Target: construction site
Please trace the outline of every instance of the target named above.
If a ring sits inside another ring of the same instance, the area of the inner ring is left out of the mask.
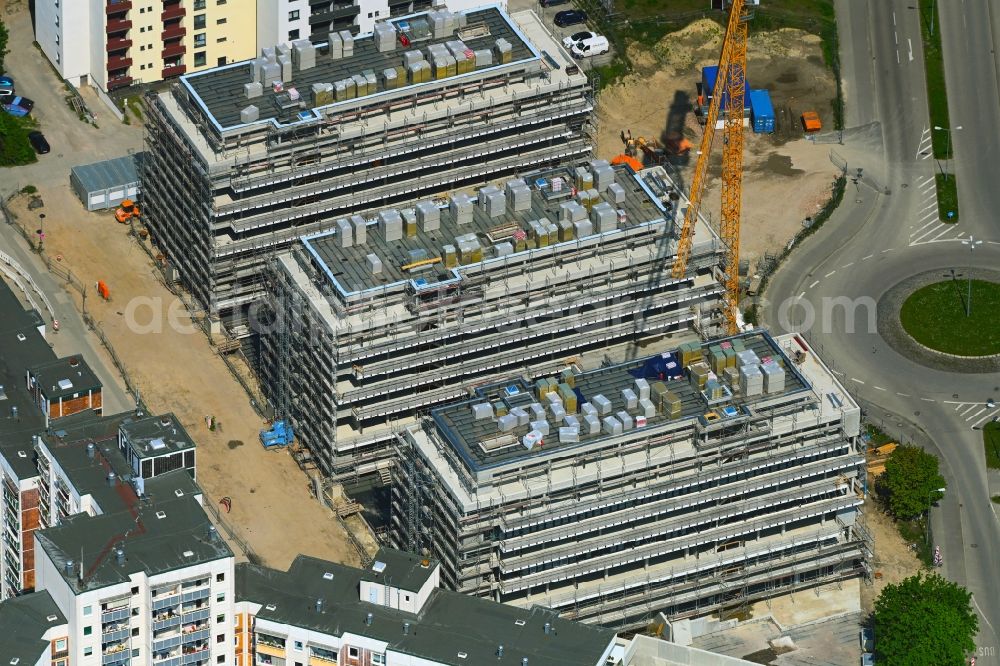
[[[498,6],[464,12],[432,11],[381,23],[377,32],[355,37],[348,32],[332,34],[329,42],[315,47],[306,40],[264,49],[261,58],[182,77],[178,85],[164,93],[147,95],[146,147],[150,158],[143,162],[144,215],[154,240],[165,256],[168,278],[181,281],[219,326],[223,322],[238,338],[250,335],[246,310],[261,294],[260,273],[265,261],[303,235],[330,230],[336,218],[478,185],[541,166],[585,158],[592,151],[589,125],[594,99],[587,77],[575,66],[534,13],[526,10],[509,17]]]
[[[390,537],[400,548],[431,553],[442,562],[442,579],[460,591],[526,607],[541,603],[571,618],[626,630],[645,627],[658,612],[675,619],[718,613],[739,616],[755,601],[808,587],[869,575],[870,539],[860,519],[865,490],[864,445],[859,438],[860,408],[799,335],[772,338],[764,332],[754,332],[590,371],[568,366],[561,373],[529,382],[517,377],[478,389],[471,399],[436,408],[424,422],[407,427],[399,437]]]

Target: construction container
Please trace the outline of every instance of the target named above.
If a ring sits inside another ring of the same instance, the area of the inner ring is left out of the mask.
[[[662,404],[661,408],[664,415],[671,419],[675,419],[680,418],[682,411],[682,403],[680,397],[674,392],[669,390],[664,394],[662,396]]]
[[[514,212],[522,212],[531,209],[531,191],[521,178],[507,182],[506,186],[507,204]]]
[[[373,28],[373,35],[377,50],[384,53],[395,50],[397,42],[397,36],[395,26],[388,22],[376,22]]]
[[[701,360],[703,356],[703,351],[701,346],[698,343],[692,342],[681,344],[678,349],[682,366],[686,367]]]
[[[649,398],[657,409],[658,411],[662,409],[666,394],[669,392],[664,382],[657,381],[650,384],[650,394]]]
[[[423,54],[419,49],[414,49],[403,53],[403,67],[408,68],[414,64],[423,60],[424,59]]]
[[[785,390],[785,371],[777,362],[772,361],[761,365],[761,371],[763,375],[763,389],[765,393],[770,394],[779,393]]]
[[[563,417],[562,422],[565,427],[578,428],[580,427],[580,419],[574,414],[567,414]]]
[[[390,209],[378,212],[378,221],[379,229],[385,241],[397,241],[403,239],[403,221],[401,216],[398,211]]]
[[[456,62],[456,74],[465,74],[474,71],[475,67],[475,56],[473,52],[469,51],[468,53],[462,52],[464,53],[455,54],[454,58]]]
[[[575,234],[575,238],[583,238],[593,234],[593,224],[588,220],[583,220],[579,221],[573,222]]]
[[[407,209],[403,209],[400,213],[402,218],[403,228],[403,232],[406,237],[416,237],[417,231],[417,218],[415,209],[409,208]]]
[[[548,237],[548,241],[551,246],[559,242],[559,227],[554,223],[550,222],[545,225],[545,229],[547,233]]]
[[[354,241],[356,245],[365,245],[367,238],[367,223],[365,219],[359,215],[355,215],[350,218],[354,231]]]
[[[254,105],[249,105],[241,110],[240,115],[241,123],[245,124],[253,122],[259,119],[259,108]]]
[[[277,58],[277,63],[280,68],[281,74],[280,80],[284,82],[292,81],[293,77],[293,70],[292,59],[290,55],[282,55]]]
[[[620,411],[615,413],[615,417],[622,425],[623,431],[633,430],[634,424],[633,417],[626,411]]]
[[[354,48],[354,38],[352,34],[349,30],[340,30],[338,34],[342,42],[343,57],[347,58],[353,56]]]
[[[333,60],[337,60],[343,58],[343,43],[339,34],[331,32],[328,39],[329,57]]]
[[[448,69],[447,56],[441,55],[432,56],[431,62],[433,74],[433,78],[437,80],[445,79],[448,75]]]
[[[477,403],[472,405],[472,411],[474,419],[477,420],[492,419],[494,415],[492,404],[488,403]]]
[[[609,165],[603,165],[593,169],[594,179],[594,187],[603,192],[609,185],[614,184],[615,178],[614,169]]]
[[[549,434],[550,429],[550,425],[548,421],[544,418],[539,420],[530,422],[529,427],[533,430],[539,432],[543,435]]]
[[[545,411],[540,403],[531,403],[528,410],[530,415],[530,419],[533,421],[541,420],[545,418]]]
[[[623,204],[625,201],[626,193],[624,188],[616,182],[612,182],[606,189],[607,194],[614,204],[619,205]]]
[[[458,264],[458,260],[457,251],[454,245],[448,244],[442,246],[441,260],[446,268],[455,268]]]
[[[699,362],[691,365],[689,368],[690,374],[689,378],[692,386],[698,390],[704,390],[709,377],[714,374],[708,364],[703,362]]]
[[[585,190],[593,188],[593,176],[589,170],[585,167],[581,166],[575,169],[574,173],[575,181],[575,185],[578,191]]]
[[[656,414],[657,410],[653,402],[648,398],[639,400],[638,408],[645,418],[653,418]]]
[[[636,428],[641,428],[646,426],[648,421],[648,417],[641,415],[636,415],[634,418],[634,424]]]
[[[492,66],[493,62],[493,53],[489,50],[474,50],[475,66],[476,69]]]
[[[597,415],[598,411],[596,407],[590,402],[585,402],[580,405],[580,413],[585,415],[590,414]]]
[[[496,60],[498,64],[509,64],[512,60],[512,46],[510,42],[503,38],[498,38],[495,43],[493,51],[496,56]]]
[[[558,241],[563,242],[573,240],[574,236],[575,228],[573,223],[567,220],[561,220],[557,223],[558,231]]]
[[[509,242],[502,242],[498,243],[494,246],[494,250],[497,257],[509,256],[514,253],[514,245]]]
[[[333,84],[329,83],[316,83],[312,85],[313,103],[314,108],[331,104],[335,101]]]
[[[571,367],[565,367],[559,374],[560,383],[565,384],[574,389],[576,385],[576,375]]]
[[[738,364],[737,361],[738,361],[737,352],[731,347],[729,348],[724,348],[723,351],[725,359],[725,368],[736,368]]]
[[[337,236],[340,248],[348,248],[353,246],[353,228],[350,222],[344,218],[340,218],[335,221],[335,225],[337,229]]]
[[[591,207],[590,218],[599,234],[611,231],[617,229],[617,214],[614,208],[605,201]]]
[[[758,89],[749,91],[750,103],[750,115],[751,126],[755,133],[773,133],[775,130],[775,114],[768,89]]]
[[[638,405],[638,397],[635,391],[629,388],[621,390],[622,399],[625,404],[627,409],[635,409]]]
[[[717,378],[708,378],[704,391],[706,396],[710,400],[719,400],[725,396],[724,388]]]
[[[396,68],[388,68],[383,70],[381,75],[382,85],[385,90],[391,90],[399,87],[400,83]]]
[[[272,87],[274,83],[284,81],[281,77],[281,66],[276,63],[269,62],[263,66],[261,72],[261,83],[263,87]]]
[[[356,97],[356,82],[352,79],[345,79],[334,83],[334,94],[336,101],[343,101],[348,99],[352,99]]]
[[[366,256],[367,265],[370,273],[373,275],[377,275],[382,273],[382,263],[378,256],[372,253]]]
[[[731,387],[738,388],[740,385],[740,375],[738,367],[726,367],[722,375],[724,381]]]
[[[458,258],[460,263],[464,265],[482,261],[483,257],[482,248],[480,242],[475,237],[469,238],[468,235],[456,240],[456,245],[458,249]]]
[[[494,412],[497,417],[501,417],[507,415],[509,408],[507,404],[502,400],[496,400],[491,404],[493,404]]]
[[[599,434],[601,430],[601,419],[595,414],[588,414],[584,416],[584,422],[587,434],[594,435]]]
[[[610,400],[601,394],[591,397],[591,402],[597,410],[597,413],[602,417],[611,414],[612,410],[612,404]]]
[[[719,69],[717,65],[703,67],[702,76],[702,106],[707,108],[713,96]],[[746,79],[744,82],[744,104],[745,110],[749,111],[749,83]],[[725,111],[728,106],[729,93],[724,93],[720,102],[720,112]]]
[[[755,366],[760,364],[760,360],[755,352],[751,350],[745,350],[741,352],[737,352],[737,365],[741,367],[749,365],[753,365]]]
[[[295,68],[300,71],[314,68],[316,63],[316,49],[309,39],[300,39],[293,42],[292,57]]]
[[[579,427],[560,427],[558,431],[558,435],[560,443],[574,443],[580,441],[580,436]]]
[[[544,436],[540,431],[532,430],[527,433],[522,439],[522,445],[530,451],[536,446],[542,445]]]
[[[730,341],[734,352],[738,353],[746,350],[745,344],[742,338],[735,338]]]
[[[742,394],[746,397],[750,397],[760,395],[763,391],[763,375],[758,365],[744,365],[739,369],[740,373],[740,389]]]
[[[515,407],[510,410],[509,414],[516,417],[518,426],[525,426],[529,424],[529,414],[524,408],[520,407]]]
[[[351,77],[355,84],[357,97],[362,97],[369,94],[367,78],[361,74],[356,74]]]
[[[721,347],[717,345],[709,346],[709,359],[712,370],[717,374],[721,374],[726,366],[726,359],[725,354]]]
[[[574,389],[567,383],[562,383],[558,385],[558,393],[563,402],[567,411],[571,413],[576,413],[577,409],[577,396]]]
[[[500,416],[497,420],[500,432],[509,432],[518,426],[518,420],[516,416],[507,413],[506,415]]]
[[[465,193],[457,193],[451,197],[449,204],[449,208],[452,218],[456,224],[468,224],[472,222],[473,218],[473,199]]]
[[[248,99],[253,99],[261,96],[263,92],[263,87],[260,83],[255,81],[255,82],[246,83],[244,86],[244,96]]]
[[[602,421],[602,429],[605,434],[612,435],[620,435],[623,431],[623,425],[615,416],[605,416]]]
[[[535,381],[535,395],[540,400],[544,400],[551,391],[550,386],[546,378],[542,378]]]
[[[433,202],[425,201],[416,203],[415,210],[418,224],[423,231],[427,232],[440,229],[440,210]]]
[[[480,189],[478,195],[478,202],[480,206],[488,216],[494,218],[502,216],[506,213],[506,199],[502,191],[497,186],[489,185]]]
[[[549,405],[549,410],[552,416],[553,420],[560,423],[565,416],[567,411],[566,407],[561,403],[553,403]]]
[[[548,245],[548,233],[543,223],[537,220],[530,220],[528,222],[531,232],[531,237],[536,248],[547,247]]]
[[[648,381],[642,378],[638,378],[634,380],[634,390],[640,400],[647,399],[650,397],[650,389]]]

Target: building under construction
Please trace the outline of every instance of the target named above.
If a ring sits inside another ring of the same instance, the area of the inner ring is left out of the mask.
[[[774,339],[762,331],[704,344],[683,345],[675,351],[585,372],[572,367],[529,383],[518,377],[478,388],[471,399],[437,408],[422,423],[409,426],[400,434],[390,535],[397,547],[431,554],[442,561],[442,582],[460,591],[526,607],[540,603],[570,618],[625,629],[642,627],[660,612],[675,619],[740,610],[761,598],[869,574],[870,540],[860,520],[864,491],[864,464],[859,407],[802,339],[794,334]]]
[[[260,269],[267,258],[302,235],[331,229],[337,218],[489,182],[527,169],[585,158],[592,148],[588,135],[593,102],[590,84],[535,14],[527,10],[510,16],[494,6],[456,13],[434,10],[378,23],[370,34],[331,33],[328,43],[314,45],[305,39],[264,49],[260,58],[185,76],[170,91],[146,95],[148,156],[141,173],[144,218],[168,265],[168,275],[181,281],[214,318],[227,319],[235,333],[245,335],[247,306],[260,295]]]
[[[694,336],[694,329],[710,333],[718,327],[722,288],[716,278],[721,252],[716,234],[700,222],[686,276],[675,280],[667,269],[674,259],[676,221],[685,202],[661,169],[636,174],[627,167],[595,161],[577,166],[540,170],[471,193],[457,192],[444,202],[419,201],[409,206],[335,220],[334,229],[302,240],[294,250],[275,258],[268,273],[274,322],[261,337],[261,381],[278,418],[291,420],[298,442],[309,450],[325,474],[339,476],[384,470],[390,457],[392,434],[435,406],[468,396],[475,387],[516,374],[535,376],[565,365],[567,359],[589,368],[646,354],[641,347],[666,335]]]

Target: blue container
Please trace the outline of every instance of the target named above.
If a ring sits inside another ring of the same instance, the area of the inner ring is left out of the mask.
[[[702,93],[704,101],[704,108],[707,108],[709,101],[713,97],[719,68],[714,66],[708,66],[703,68],[702,77]],[[745,79],[744,100],[744,104],[745,110],[749,108],[749,84]],[[728,105],[728,94],[723,94],[720,104],[720,111],[724,111]]]
[[[751,114],[751,124],[755,133],[773,133],[775,130],[775,115],[769,92],[765,89],[759,89],[757,90],[751,90],[749,94]]]

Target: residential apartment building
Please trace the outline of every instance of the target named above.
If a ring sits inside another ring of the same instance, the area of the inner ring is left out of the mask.
[[[69,666],[69,628],[65,617],[50,595],[46,593],[34,593],[0,602],[0,657],[0,663],[16,666]]]
[[[35,0],[35,37],[43,52],[62,77],[74,86],[91,85],[106,92],[138,83],[150,83],[192,72],[251,58],[256,51],[256,9],[255,2],[220,0]]]
[[[147,96],[147,157],[143,162],[144,220],[176,276],[217,322],[223,316],[237,335],[248,336],[247,309],[262,295],[261,273],[267,259],[305,235],[330,230],[336,219],[489,182],[523,171],[586,157],[592,149],[585,133],[593,106],[588,80],[532,11],[509,16],[495,5],[467,12],[422,14],[380,24],[380,36],[339,34],[334,43],[314,47],[306,40],[266,51],[260,59],[182,77],[174,90]],[[411,45],[402,48],[398,38],[405,30]]]
[[[394,474],[391,539],[395,546],[441,559],[443,584],[458,591],[524,607],[539,603],[569,618],[622,629],[638,629],[662,612],[670,620],[741,610],[760,599],[824,583],[870,575],[870,538],[860,518],[865,489],[864,444],[859,440],[860,408],[799,335],[773,338],[761,331],[700,345],[687,345],[663,354],[580,373],[573,367],[531,383],[517,377],[477,388],[471,399],[431,410],[429,418],[402,431]]]
[[[358,569],[299,555],[286,573],[248,564],[237,565],[238,665],[308,663],[314,666],[466,666],[470,664],[505,664],[539,666],[604,666],[615,645],[615,632],[571,622],[544,608],[521,609],[467,596],[439,588],[439,563],[383,547],[367,569]]]

